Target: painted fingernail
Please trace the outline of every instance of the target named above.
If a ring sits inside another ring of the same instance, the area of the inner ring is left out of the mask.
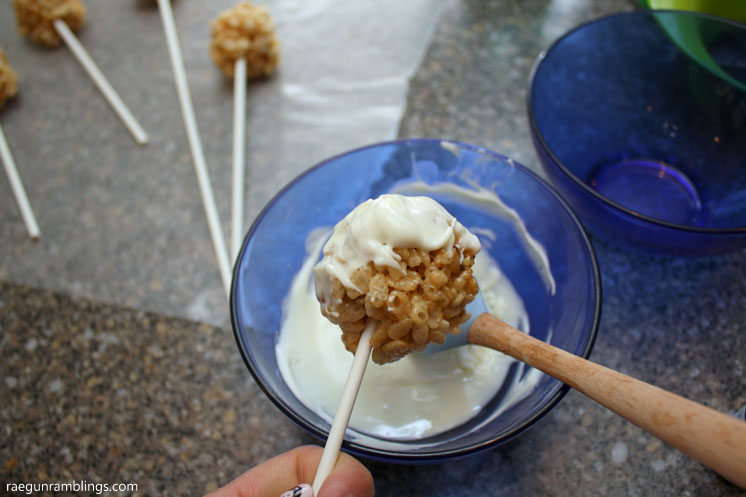
[[[311,486],[307,484],[301,484],[283,493],[280,497],[313,497],[313,490]]]

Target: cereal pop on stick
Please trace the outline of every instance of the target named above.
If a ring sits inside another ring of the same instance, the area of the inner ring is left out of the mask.
[[[481,248],[479,240],[433,199],[426,197],[407,197],[399,195],[383,195],[359,205],[334,227],[334,232],[323,248],[324,258],[314,267],[314,280],[322,314],[342,329],[342,339],[347,349],[356,355],[312,486],[316,493],[334,466],[369,354],[376,363],[382,364],[394,361],[413,351],[423,351],[429,342],[443,343],[448,333],[460,333],[460,325],[470,318],[465,306],[473,301],[480,290],[472,271],[474,257]]]
[[[232,214],[231,252],[234,259],[237,257],[243,235],[244,181],[245,161],[244,157],[245,141],[246,99],[245,87],[247,79],[269,76],[273,73],[279,60],[279,45],[268,9],[263,6],[255,6],[248,2],[243,2],[228,10],[223,11],[211,23],[212,36],[210,46],[210,53],[215,63],[226,76],[234,78],[234,124],[233,149]]]
[[[429,342],[442,343],[449,333],[458,334],[462,323],[468,320],[467,304],[473,301],[479,291],[472,269],[474,257],[481,247],[478,240],[439,204],[431,198],[396,195],[383,195],[377,199],[364,202],[337,224],[331,237],[324,247],[324,257],[314,270],[316,290],[323,315],[342,329],[342,339],[347,349],[354,354],[361,333],[368,323],[376,322],[376,331],[372,341],[374,362],[381,364],[394,361],[413,351],[423,351]]]
[[[171,5],[170,0],[158,0],[158,4],[174,74],[175,83],[184,121],[191,152],[205,211],[222,280],[226,294],[230,293],[231,277],[231,266],[222,231],[200,137],[188,84]]]
[[[84,48],[77,39],[73,31],[79,30],[85,19],[85,9],[80,0],[14,0],[13,5],[16,15],[18,28],[21,35],[25,36],[38,43],[50,47],[57,47],[62,40],[73,53],[138,144],[143,145],[147,144],[148,137],[144,130]]]
[[[0,126],[0,159],[2,159],[9,181],[30,237],[33,239],[38,239],[40,235],[40,230],[29,201],[5,136]],[[8,61],[2,49],[0,49],[0,109],[4,105],[5,101],[13,97],[17,92],[17,76],[10,66]]]

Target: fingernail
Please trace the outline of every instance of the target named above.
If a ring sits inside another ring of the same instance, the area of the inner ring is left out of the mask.
[[[301,484],[283,493],[280,497],[313,497],[313,490],[311,486],[307,484]]]

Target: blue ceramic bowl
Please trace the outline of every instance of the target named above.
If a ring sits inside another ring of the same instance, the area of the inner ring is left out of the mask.
[[[539,57],[532,74],[528,95],[528,112],[535,145],[547,175],[587,225],[610,239],[654,252],[679,255],[710,255],[746,247],[746,26],[709,15],[676,11],[639,11],[605,17],[583,25],[564,35]]]
[[[282,302],[306,255],[305,240],[311,229],[334,225],[362,201],[389,192],[395,186],[419,178],[428,183],[447,182],[469,188],[468,180],[495,191],[523,220],[529,233],[545,247],[557,290],[553,294],[520,240],[514,225],[473,205],[433,195],[466,226],[488,227],[497,237],[486,248],[501,266],[525,303],[533,335],[544,340],[551,333],[550,343],[587,358],[595,340],[600,312],[600,281],[595,257],[582,227],[563,200],[539,177],[507,158],[474,146],[437,140],[405,140],[373,145],[341,154],[310,169],[289,184],[269,202],[249,231],[235,265],[230,300],[232,323],[237,343],[246,365],[263,391],[288,417],[320,439],[326,437],[330,426],[324,419],[301,403],[287,386],[278,368],[275,349],[282,317]],[[493,447],[518,435],[552,408],[566,392],[568,387],[544,374],[527,397],[492,419],[500,400],[500,393],[472,420],[443,434],[411,442],[387,440],[348,430],[343,448],[357,455],[390,462],[417,463],[448,460]]]

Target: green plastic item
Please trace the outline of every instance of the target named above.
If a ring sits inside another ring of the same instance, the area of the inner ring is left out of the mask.
[[[654,9],[662,9],[685,10],[711,14],[730,19],[742,23],[746,23],[746,1],[742,0],[640,0],[643,7]]]
[[[701,21],[695,16],[677,15],[666,15],[662,13],[654,17],[672,40],[683,52],[717,77],[738,88],[746,90],[746,82],[738,80],[722,69],[711,56],[708,50],[708,45],[719,34],[711,29],[705,30]],[[733,19],[733,15],[746,20],[746,0],[641,0],[643,6],[655,9],[673,9],[703,12]]]

